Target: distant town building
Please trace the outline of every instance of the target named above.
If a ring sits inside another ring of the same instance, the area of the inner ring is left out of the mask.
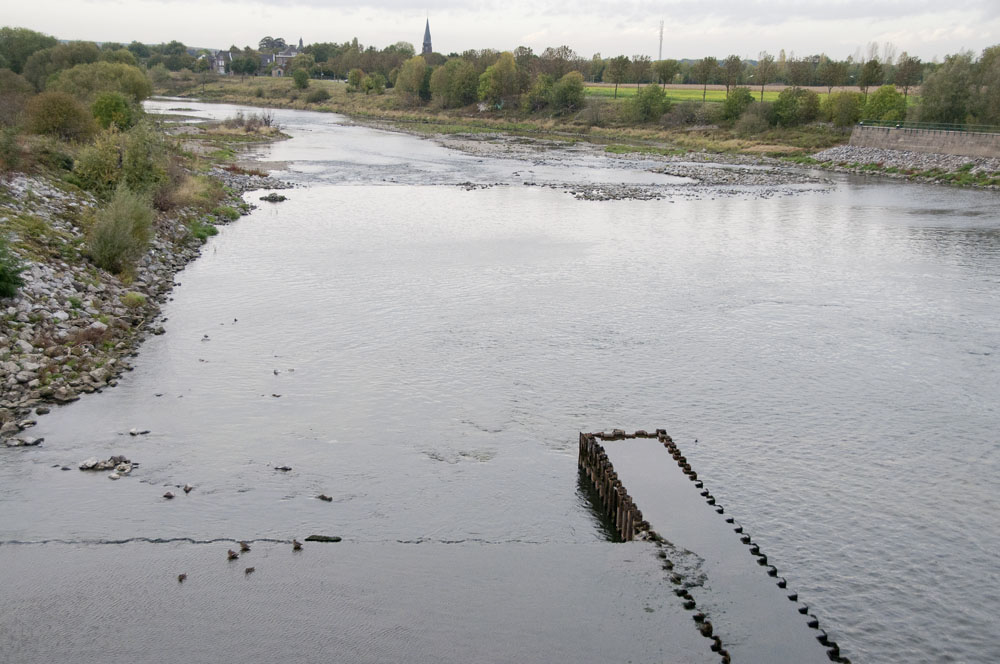
[[[423,39],[423,44],[421,54],[426,55],[431,54],[433,50],[430,31],[429,26],[429,19],[428,17],[425,27],[425,31]]]

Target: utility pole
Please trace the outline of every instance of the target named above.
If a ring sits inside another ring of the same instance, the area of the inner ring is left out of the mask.
[[[661,19],[659,29],[659,45],[658,60],[662,60],[662,55],[663,35],[664,23]]]

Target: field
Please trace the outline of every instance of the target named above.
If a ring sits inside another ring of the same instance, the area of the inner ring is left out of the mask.
[[[703,97],[703,90],[701,86],[687,85],[682,86],[672,85],[665,89],[668,100],[674,103],[688,101],[702,102]],[[614,86],[605,84],[586,84],[584,93],[589,97],[608,99],[613,99],[615,95]],[[726,93],[725,88],[718,89],[714,86],[710,86],[705,93],[704,101],[709,102],[721,103],[726,99]],[[617,98],[620,99],[635,96],[638,89],[634,84],[623,84],[618,87]],[[764,96],[765,101],[775,101],[780,93],[780,90],[771,90],[765,89]],[[760,88],[750,88],[755,100],[760,100]]]

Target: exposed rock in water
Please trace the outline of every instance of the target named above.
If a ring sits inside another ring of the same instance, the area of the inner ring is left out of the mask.
[[[264,196],[260,197],[260,200],[263,201],[275,203],[280,202],[287,200],[285,196],[273,192]]]
[[[306,536],[305,541],[310,542],[338,542],[342,541],[342,538],[338,536],[311,535],[307,537]]]
[[[127,472],[130,472],[132,468],[138,464],[133,462],[121,455],[117,455],[111,457],[106,460],[100,460],[96,457],[90,457],[79,464],[79,469],[83,470],[102,471],[115,469],[121,466],[123,469],[127,467]]]

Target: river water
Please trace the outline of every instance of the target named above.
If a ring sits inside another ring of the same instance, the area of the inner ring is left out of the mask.
[[[11,596],[3,610],[0,637],[22,661],[50,661],[72,652],[77,661],[103,661],[94,635],[103,616],[129,616],[120,661],[160,661],[136,642],[176,646],[177,635],[148,614],[217,644],[215,653],[253,650],[288,657],[282,634],[300,635],[304,662],[331,646],[353,653],[343,661],[502,661],[515,659],[599,661],[714,661],[693,629],[674,629],[677,600],[642,543],[612,546],[577,482],[578,431],[667,428],[726,512],[736,516],[852,661],[987,662],[999,660],[1000,567],[998,406],[1000,393],[1000,217],[996,193],[852,178],[774,191],[684,193],[689,181],[590,156],[506,160],[461,153],[418,138],[354,126],[335,115],[278,111],[290,140],[253,151],[299,187],[222,230],[184,272],[165,311],[167,334],[149,339],[120,386],[54,411],[38,423],[41,448],[9,450],[0,466],[0,555]],[[164,610],[197,580],[150,589],[232,544],[186,544],[183,540],[253,539],[261,560],[282,561],[285,583],[302,590],[322,575],[345,604],[317,609],[290,629],[288,598],[260,561],[253,577],[217,577],[210,597],[185,614]],[[665,187],[663,200],[582,201],[559,188],[524,186],[523,182],[627,182]],[[286,616],[253,623],[259,637],[207,630],[208,617],[228,610],[221,591],[238,593],[244,607],[275,601]],[[52,467],[121,452],[142,464],[122,481]],[[345,543],[304,550],[317,569],[294,569],[282,541],[314,532],[341,535]],[[237,109],[184,102],[153,102],[154,111],[182,105],[203,117],[225,117]],[[308,636],[318,623],[342,628],[333,644]],[[67,614],[62,628],[39,628],[54,606]],[[196,490],[164,502],[164,489],[190,482]],[[582,608],[589,598],[603,607],[597,619]],[[470,619],[476,601],[496,607]],[[463,182],[501,185],[470,190]]]

